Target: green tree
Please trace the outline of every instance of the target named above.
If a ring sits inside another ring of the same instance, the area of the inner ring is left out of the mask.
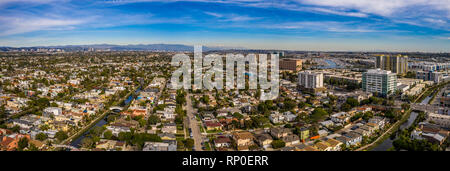
[[[87,148],[92,148],[92,147],[94,143],[95,142],[91,139],[93,138],[85,137],[87,138],[83,138],[81,141],[81,143],[82,147]]]
[[[6,118],[7,114],[6,116],[6,111],[4,106],[2,106],[4,105],[0,106],[0,119]]]
[[[364,114],[362,118],[366,121],[367,121],[372,118],[373,118],[374,115],[373,112],[369,111],[365,113]]]
[[[281,140],[273,140],[271,144],[274,149],[278,149],[284,147],[285,147],[285,142]]]
[[[362,100],[360,104],[363,105],[371,104],[370,103],[370,99],[365,99],[363,100]]]
[[[118,134],[118,138],[121,142],[122,141],[130,142],[132,138],[132,134],[129,132],[121,132]]]
[[[145,121],[145,120],[141,118],[141,119],[138,120],[138,121],[140,125],[140,127],[144,127],[146,125],[147,121]]]
[[[182,90],[180,88],[178,91],[177,89],[176,103],[182,105],[186,103],[186,97],[185,99],[186,94],[187,93]]]
[[[184,145],[183,141],[179,140],[177,140],[177,149],[184,149],[185,147],[185,145]]]
[[[308,104],[304,102],[299,102],[298,104],[298,108],[302,109],[303,108],[309,105],[310,104]]]
[[[409,110],[410,106],[411,105],[407,103],[403,103],[401,106],[403,110]]]
[[[39,127],[42,131],[44,131],[51,129],[50,128],[50,126],[46,124],[42,125]]]
[[[36,139],[40,141],[43,141],[47,139],[48,137],[46,134],[41,132],[42,133],[38,133],[36,136]]]
[[[32,101],[29,102],[31,106],[35,106],[39,108],[40,109],[44,109],[42,108],[48,107],[50,106],[50,102],[49,99],[45,98],[39,98],[39,99]]]
[[[20,129],[21,128],[17,125],[16,125],[11,128],[10,129],[11,131],[15,133],[19,133]]]
[[[349,97],[348,99],[347,97],[346,103],[350,105],[352,108],[355,107],[359,106],[360,105],[358,101],[358,100],[355,99],[351,97]]]
[[[191,149],[194,147],[194,140],[190,138],[189,138],[185,140],[184,143],[186,148]]]
[[[351,108],[352,108],[350,104],[346,103],[345,103],[341,106],[341,110],[346,112],[351,110]]]
[[[203,95],[200,99],[201,102],[205,104],[208,104],[210,101],[209,95]]]
[[[160,122],[160,118],[156,115],[150,115],[148,119],[148,123],[151,125],[154,125]]]
[[[103,135],[105,139],[111,139],[113,136],[112,131],[108,130],[106,131],[105,131]]]
[[[93,136],[98,136],[102,135],[102,134],[105,129],[104,127],[96,126],[94,128],[89,131],[89,133]]]
[[[30,142],[28,149],[28,151],[39,151],[39,149],[35,146],[37,145],[35,145],[31,143]]]
[[[62,131],[58,131],[55,135],[55,137],[58,141],[62,141],[68,138],[68,136],[66,132]]]
[[[378,104],[378,105],[382,104],[384,100],[381,98],[375,97],[373,96],[369,98],[370,102],[373,104]]]
[[[29,140],[26,138],[21,138],[18,143],[17,146],[18,144],[18,150],[21,151],[27,147],[28,147]]]
[[[296,105],[296,102],[290,99],[286,100],[284,102],[284,109],[287,111],[294,109]]]
[[[140,149],[143,147],[145,142],[162,142],[161,138],[158,135],[154,134],[142,133],[138,133],[133,135],[131,143],[135,145]]]
[[[177,115],[175,118],[175,123],[178,124],[182,124],[183,122],[183,116],[181,115]]]
[[[233,115],[233,117],[234,117],[240,120],[241,119],[245,118],[244,117],[243,115],[237,112],[236,111]]]
[[[310,118],[313,122],[317,122],[324,119],[327,115],[328,117],[328,112],[326,111],[322,108],[315,108],[312,114],[311,114]]]

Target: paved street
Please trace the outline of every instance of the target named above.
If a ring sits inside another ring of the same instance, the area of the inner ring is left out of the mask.
[[[197,151],[202,151],[202,144],[201,146],[202,138],[201,133],[196,119],[194,115],[194,110],[192,104],[191,98],[191,94],[188,94],[186,97],[186,107],[188,124],[192,131],[193,137],[195,143],[194,145],[194,149]]]
[[[433,105],[439,106],[440,104],[440,102],[442,95],[446,90],[450,89],[450,84],[447,84],[445,87],[441,88],[439,92],[437,94],[435,98],[431,103]]]

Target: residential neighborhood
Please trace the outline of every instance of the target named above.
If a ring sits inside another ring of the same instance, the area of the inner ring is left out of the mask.
[[[56,151],[60,150],[79,151],[327,151],[412,150],[405,143],[421,143],[420,148],[430,150],[447,150],[449,134],[448,89],[448,74],[432,81],[410,75],[422,70],[413,62],[408,62],[409,71],[398,74],[382,68],[383,55],[373,55],[373,68],[357,69],[339,68],[321,68],[330,65],[326,62],[344,63],[349,66],[356,65],[349,61],[326,57],[311,57],[292,53],[288,59],[280,58],[284,62],[280,74],[280,93],[274,100],[260,100],[261,89],[175,89],[171,75],[178,68],[170,64],[173,52],[73,52],[36,55],[26,59],[18,57],[1,57],[2,70],[0,80],[1,114],[0,149],[10,151],[25,150]],[[440,65],[439,72],[448,72],[448,63]],[[389,144],[384,143],[388,138],[396,140]],[[396,58],[408,58],[403,55]]]

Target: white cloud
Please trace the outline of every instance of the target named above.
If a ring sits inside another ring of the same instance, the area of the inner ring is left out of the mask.
[[[316,22],[309,21],[305,22],[293,22],[279,23],[275,25],[265,25],[260,27],[270,28],[281,29],[301,30],[308,31],[306,30],[316,31],[337,32],[337,33],[342,32],[357,32],[361,33],[366,32],[378,32],[377,30],[369,29],[368,26],[355,26],[354,23],[350,22],[342,22],[328,21],[324,21]]]
[[[204,12],[205,14],[219,18],[223,17],[223,15],[218,13],[210,12]]]
[[[448,22],[450,19],[450,0],[297,0],[298,3],[308,5],[316,6],[322,8],[333,9],[334,11],[347,12],[355,12],[374,15],[375,16],[380,16],[391,20],[395,22],[400,21],[399,23],[404,23],[412,25],[449,30]],[[334,14],[340,15],[338,12]]]
[[[212,3],[221,3],[232,4],[242,6],[261,8],[277,8],[286,10],[301,11],[347,16],[356,17],[367,17],[371,15],[384,17],[393,21],[404,21],[401,23],[411,23],[411,25],[417,25],[435,28],[449,28],[444,26],[438,26],[432,25],[437,23],[446,24],[450,19],[450,0],[275,0],[277,1],[271,0],[125,0],[113,1],[111,2],[127,3],[140,2],[171,2],[186,1]]]
[[[44,30],[64,30],[73,29],[73,25],[74,26],[87,22],[84,20],[62,19],[44,18],[39,18],[33,17],[35,18],[12,17],[0,17],[0,23],[8,23],[0,25],[0,36],[5,36],[17,34],[30,32]]]
[[[226,22],[239,22],[255,20],[261,19],[261,17],[251,17],[246,15],[230,14],[223,14],[212,12],[203,12],[206,14],[214,17],[219,19],[219,21]]]
[[[224,17],[226,18],[220,21],[224,21],[237,22],[242,22],[246,21],[257,20],[261,18],[257,17],[253,17],[242,15],[231,14],[231,15]]]
[[[441,19],[426,18],[422,20],[432,23],[439,24],[447,24],[447,22]]]
[[[398,12],[402,12],[410,10],[409,8],[412,7],[417,8],[415,9],[427,8],[431,10],[442,10],[448,12],[450,9],[450,1],[446,0],[318,0],[299,0],[297,1],[303,4],[314,5],[328,7],[340,8],[348,10],[357,10],[361,12],[369,13],[378,15],[383,16],[390,16],[394,15]]]
[[[345,16],[360,17],[368,17],[368,15],[364,13],[358,12],[349,12],[334,10],[325,8],[311,7],[313,8],[308,8],[312,11],[327,13],[332,14]]]
[[[194,2],[217,3],[235,4],[237,5],[264,8],[283,8],[287,10],[309,9],[304,6],[309,5],[315,7],[321,7],[323,8],[309,8],[311,9],[327,13],[350,16],[363,17],[365,13],[383,16],[392,16],[399,12],[403,12],[408,11],[412,13],[417,10],[438,11],[446,13],[446,17],[449,18],[450,4],[450,0],[275,0],[277,1],[271,0],[111,0],[105,2],[121,4],[125,3],[148,2],[168,2],[166,3],[185,1]],[[333,9],[325,9],[324,7],[328,7]],[[356,12],[350,10],[356,10]]]
[[[28,5],[37,4],[47,4],[52,3],[56,1],[58,1],[58,3],[62,3],[68,0],[58,0],[60,1],[56,0],[1,0],[0,3],[0,7],[10,4],[14,4],[19,3]]]

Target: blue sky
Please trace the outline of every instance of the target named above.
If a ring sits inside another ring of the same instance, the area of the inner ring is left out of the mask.
[[[97,1],[77,0],[0,0],[0,46],[20,47],[25,46],[99,44],[103,43],[114,44],[132,44],[175,43],[179,44],[236,47],[263,49],[342,51],[372,51],[377,50],[402,51],[450,52],[450,0],[183,0],[101,0]]]

